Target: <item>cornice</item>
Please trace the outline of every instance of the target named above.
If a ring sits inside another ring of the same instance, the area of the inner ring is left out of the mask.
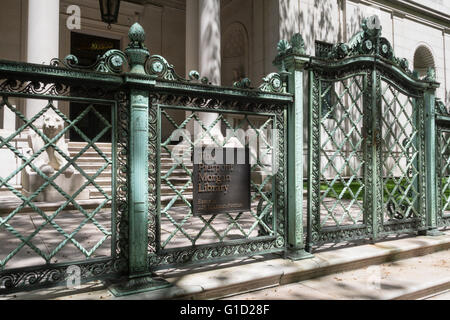
[[[430,26],[439,29],[450,28],[450,14],[436,10],[414,2],[403,0],[346,0],[355,3],[359,3],[378,7],[383,10],[390,12],[394,17],[401,18],[407,18]]]

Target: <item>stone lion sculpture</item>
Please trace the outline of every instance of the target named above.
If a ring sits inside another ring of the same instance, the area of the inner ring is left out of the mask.
[[[82,187],[86,180],[80,173],[74,171],[73,166],[68,166],[64,172],[53,180],[56,185],[67,194],[71,195],[77,192],[76,200],[85,200],[89,199],[89,191],[86,187],[80,192],[77,191]],[[45,150],[38,155],[32,162],[34,167],[49,177],[67,165],[68,161],[52,146],[48,146]],[[22,179],[23,193],[28,197],[39,189],[46,181],[30,166],[26,166],[22,171]],[[48,112],[43,116],[42,123],[42,133],[50,140],[56,137],[64,128],[64,120],[55,113]],[[66,201],[65,197],[51,185],[47,185],[38,195],[33,198],[33,201],[42,202]],[[33,133],[28,136],[28,149],[25,153],[30,157],[42,150],[46,144],[39,134]],[[58,140],[53,143],[62,153],[70,157],[68,145],[64,139],[64,134]]]
[[[66,165],[67,161],[60,153],[56,151],[54,147],[49,146],[33,162],[35,166],[48,176],[52,175],[53,173]],[[64,127],[64,122],[58,115],[50,113],[44,114],[42,131],[47,138],[51,140],[59,134]],[[43,140],[37,133],[28,136],[28,143],[33,153],[36,153],[46,145]],[[64,134],[55,142],[55,146],[60,150],[69,157],[70,157],[67,144],[64,139]],[[64,170],[64,175],[68,178],[70,178],[74,172],[73,166],[70,166]]]

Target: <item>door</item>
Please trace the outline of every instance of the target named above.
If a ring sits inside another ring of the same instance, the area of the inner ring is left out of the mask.
[[[85,66],[89,66],[94,64],[99,56],[103,55],[107,51],[113,49],[120,49],[120,40],[118,40],[72,32],[71,35],[71,52],[79,59],[79,65]],[[98,105],[94,105],[95,111],[91,111],[84,116],[82,118],[76,125],[79,130],[88,138],[92,140],[103,130],[102,123],[103,125],[102,117],[109,123],[111,123],[112,116],[110,106]],[[80,115],[86,108],[86,104],[71,102],[70,105],[70,119],[73,120],[80,116]],[[70,140],[77,142],[86,142],[77,130],[70,130]],[[109,130],[96,141],[100,142],[111,142],[111,131]]]

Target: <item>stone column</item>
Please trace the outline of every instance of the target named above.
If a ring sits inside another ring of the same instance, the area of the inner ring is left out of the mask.
[[[190,71],[195,70],[199,70],[199,14],[199,0],[186,0],[186,63],[185,61],[186,78],[188,78]],[[194,140],[193,132],[194,134],[194,122],[190,121],[185,128],[192,134]],[[190,111],[185,111],[186,117],[188,117],[193,113]]]
[[[220,0],[187,0],[186,17],[186,67],[187,73],[192,70],[198,70],[201,77],[207,77],[212,85],[221,85],[221,38],[220,15]],[[204,126],[208,128],[217,118],[217,113],[199,113],[199,117]],[[223,136],[221,132],[221,122],[219,121],[210,131],[211,135],[219,142],[223,141]],[[195,139],[201,135],[203,131],[200,125],[196,122],[194,133]],[[208,134],[202,141],[203,144],[209,144],[214,143]]]
[[[189,72],[192,70],[199,70],[199,0],[186,0],[186,77],[188,77]]]
[[[213,85],[221,85],[221,38],[220,15],[220,0],[199,0],[199,71],[202,77],[207,77]]]
[[[60,0],[30,0],[28,3],[28,25],[27,48],[27,62],[32,63],[49,65],[52,58],[58,58],[59,54],[59,24]],[[26,104],[26,115],[29,120],[43,108],[43,102],[36,100],[28,100]]]

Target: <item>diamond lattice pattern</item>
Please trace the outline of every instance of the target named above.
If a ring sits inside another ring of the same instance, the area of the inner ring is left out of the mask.
[[[392,85],[382,81],[381,89],[382,91],[382,114],[381,118],[382,132],[382,145],[381,149],[382,155],[383,202],[384,210],[384,220],[402,220],[415,217],[417,214],[419,191],[419,179],[418,160],[419,156],[418,143],[417,117],[415,112],[413,99],[396,90]]]
[[[162,123],[172,128],[174,132],[165,139],[161,138],[161,165],[160,169],[161,183],[160,208],[161,248],[177,248],[195,245],[218,243],[231,240],[254,238],[260,236],[274,235],[272,188],[272,182],[274,166],[272,161],[276,147],[273,131],[274,122],[273,117],[219,113],[192,112],[189,116],[184,116],[184,111],[177,117],[177,110],[165,108],[161,110]],[[250,212],[228,213],[214,215],[194,216],[192,208],[193,174],[192,154],[194,146],[198,146],[199,142],[205,140],[216,147],[225,147],[237,141],[243,145],[249,147],[251,168],[251,208]],[[223,140],[217,135],[218,129],[223,136]],[[184,118],[182,122],[177,122],[175,118]],[[190,132],[199,132],[196,137]],[[210,119],[207,124],[205,120],[205,116]]]
[[[79,261],[110,254],[111,222],[111,192],[107,190],[104,183],[100,183],[95,179],[106,170],[111,170],[112,162],[111,155],[105,153],[96,145],[96,141],[106,133],[111,131],[112,125],[96,110],[94,105],[86,105],[84,111],[75,119],[70,119],[57,108],[65,102],[35,100],[42,108],[36,115],[28,118],[6,97],[1,97],[0,106],[19,121],[19,128],[9,132],[4,131],[0,136],[0,144],[1,156],[5,159],[9,156],[8,160],[10,167],[2,171],[0,178],[0,241],[2,245],[0,249],[0,270],[42,264]],[[96,117],[101,131],[92,140],[76,126],[87,117]],[[86,141],[79,150],[70,152],[64,139],[69,130],[74,130]],[[90,170],[84,166],[80,159],[85,154],[95,154],[103,162]],[[97,194],[96,199],[92,200],[89,195],[94,189]]]
[[[441,209],[440,213],[442,217],[446,218],[450,218],[450,156],[450,132],[442,131],[440,132],[438,149],[440,152],[440,164],[441,168],[440,172],[441,186]]]
[[[316,221],[320,222],[320,227],[351,225],[362,223],[364,189],[363,170],[364,161],[362,149],[364,144],[363,129],[363,76],[355,76],[348,79],[335,82],[321,81],[321,113],[320,184],[321,193],[320,200],[320,217],[316,217]]]

